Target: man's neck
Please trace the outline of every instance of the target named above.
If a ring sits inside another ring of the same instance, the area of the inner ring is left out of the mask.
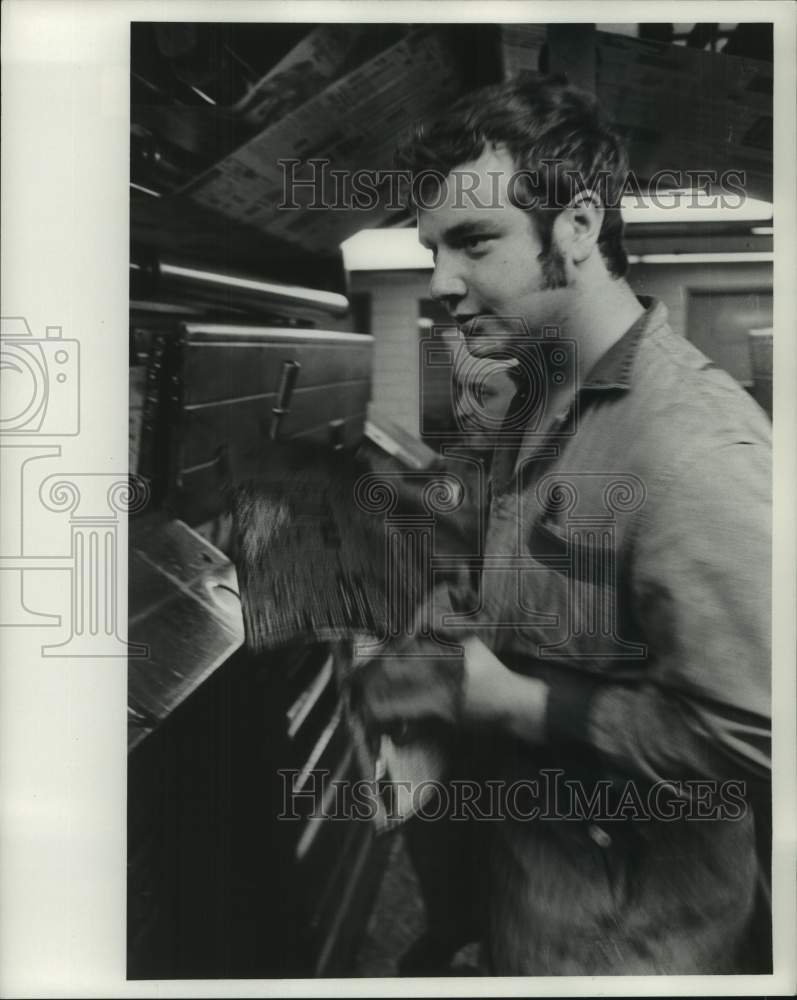
[[[610,279],[601,283],[598,289],[586,291],[574,298],[568,313],[564,334],[576,341],[578,350],[577,377],[579,385],[594,365],[625,333],[644,313],[644,309],[624,279]]]

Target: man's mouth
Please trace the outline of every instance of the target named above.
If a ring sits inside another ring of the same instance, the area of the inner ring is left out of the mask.
[[[508,344],[518,333],[511,321],[490,313],[482,313],[463,317],[457,317],[458,327],[464,339],[467,350],[480,356],[503,355]]]
[[[460,331],[465,338],[470,339],[476,336],[481,332],[481,328],[487,325],[483,322],[488,319],[488,314],[472,314],[468,315],[462,315],[456,317],[457,324]]]

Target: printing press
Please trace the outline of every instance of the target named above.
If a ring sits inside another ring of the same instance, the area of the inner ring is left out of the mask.
[[[276,284],[238,297],[236,286],[207,282],[199,268],[172,281],[162,262],[139,264],[133,256],[131,345],[131,467],[149,483],[150,503],[130,521],[129,641],[145,653],[129,658],[128,973],[132,978],[328,976],[347,975],[384,866],[385,843],[376,841],[370,824],[351,821],[277,820],[288,787],[278,770],[293,771],[299,798],[313,798],[314,773],[322,770],[338,780],[361,776],[339,713],[331,644],[309,643],[254,657],[246,649],[225,490],[266,469],[270,441],[305,442],[333,452],[349,452],[364,440],[373,338],[341,329],[348,305],[343,295]],[[208,302],[207,287],[222,293]]]

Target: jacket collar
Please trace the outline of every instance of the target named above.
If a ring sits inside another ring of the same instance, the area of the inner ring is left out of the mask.
[[[632,325],[596,362],[577,391],[569,411],[570,419],[578,419],[576,415],[580,409],[579,403],[586,405],[591,394],[611,390],[627,391],[630,387],[631,373],[640,343],[644,336],[667,324],[668,316],[666,307],[655,298],[644,296],[637,296],[645,311]],[[518,450],[497,448],[493,460],[493,477],[496,482],[504,484],[504,488],[518,472],[523,459],[536,452],[546,443],[532,429],[527,429]]]
[[[609,389],[626,390],[630,387],[631,372],[641,339],[645,334],[667,323],[667,311],[664,305],[651,297],[639,296],[638,300],[645,310],[626,332],[601,356],[588,373],[580,388],[580,392]]]

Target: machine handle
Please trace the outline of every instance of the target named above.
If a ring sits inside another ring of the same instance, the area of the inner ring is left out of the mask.
[[[272,408],[272,417],[269,432],[269,438],[272,442],[277,440],[282,419],[289,411],[289,406],[292,394],[296,384],[301,366],[298,362],[291,360],[283,363],[280,385],[278,390],[276,406]]]

